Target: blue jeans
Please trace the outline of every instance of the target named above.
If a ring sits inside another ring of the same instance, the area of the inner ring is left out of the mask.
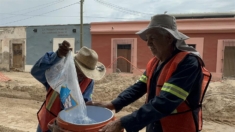
[[[35,132],[43,132],[40,127],[38,123],[37,131]],[[49,129],[47,132],[51,132]]]

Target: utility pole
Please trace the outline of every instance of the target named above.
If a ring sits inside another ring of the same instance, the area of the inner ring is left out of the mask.
[[[83,44],[83,4],[84,0],[80,0],[80,48],[82,48]]]

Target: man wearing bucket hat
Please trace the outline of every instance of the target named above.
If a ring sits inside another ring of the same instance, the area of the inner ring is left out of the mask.
[[[48,128],[48,123],[57,116],[60,111],[63,110],[63,106],[58,95],[49,85],[46,79],[45,74],[46,70],[53,66],[53,65],[57,63],[71,50],[70,45],[67,41],[63,41],[63,43],[59,45],[57,52],[48,52],[38,60],[31,70],[31,74],[46,87],[47,93],[46,100],[37,114],[39,122],[38,129],[37,127],[37,132],[51,132]],[[106,72],[105,66],[100,62],[98,61],[98,57],[97,53],[93,50],[83,46],[74,57],[74,60],[77,73],[78,80],[85,102],[90,101],[92,100],[91,96],[93,91],[94,81],[92,80],[98,80],[102,79]]]
[[[101,132],[118,132],[122,129],[125,128],[127,132],[137,132],[146,126],[146,132],[199,132],[202,128],[202,111],[201,107],[204,94],[211,78],[210,72],[206,69],[202,59],[201,59],[199,54],[194,48],[187,45],[184,40],[188,39],[189,37],[178,31],[175,17],[165,14],[160,14],[152,17],[148,27],[136,33],[140,36],[140,38],[147,42],[147,45],[154,56],[148,63],[145,72],[137,82],[125,90],[115,99],[109,103],[97,102],[87,102],[88,105],[93,105],[105,107],[118,112],[124,107],[135,101],[147,93],[146,103],[137,110],[130,114],[108,124],[99,131]]]

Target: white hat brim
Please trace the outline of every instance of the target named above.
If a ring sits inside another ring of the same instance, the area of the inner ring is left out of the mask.
[[[185,40],[190,38],[186,35],[176,30],[176,31],[166,28],[158,26],[153,26],[155,27],[148,27],[137,32],[136,34],[138,34],[141,38],[142,39],[145,41],[147,41],[146,32],[151,29],[158,28],[163,29],[169,32],[175,39],[180,40]]]
[[[94,70],[89,69],[85,67],[78,62],[74,59],[75,63],[76,66],[80,68],[80,69],[86,77],[94,80],[99,80],[103,78],[106,72],[106,68],[105,67],[101,62],[97,62],[96,68],[98,66],[98,67],[100,66],[104,68],[102,71],[98,71],[100,70],[97,68],[94,69]]]

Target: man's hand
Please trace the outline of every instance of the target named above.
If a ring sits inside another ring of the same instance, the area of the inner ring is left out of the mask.
[[[85,103],[87,104],[85,105],[97,106],[107,108],[111,110],[114,110],[115,108],[113,104],[111,103],[97,102],[89,101]]]
[[[100,128],[99,132],[121,132],[123,129],[123,127],[122,127],[120,119],[110,122],[105,126],[101,129]]]
[[[57,51],[57,55],[61,58],[65,56],[66,56],[70,49],[71,50],[73,49],[71,48],[70,47],[70,43],[65,40],[61,43],[63,44],[59,44],[59,47]]]

